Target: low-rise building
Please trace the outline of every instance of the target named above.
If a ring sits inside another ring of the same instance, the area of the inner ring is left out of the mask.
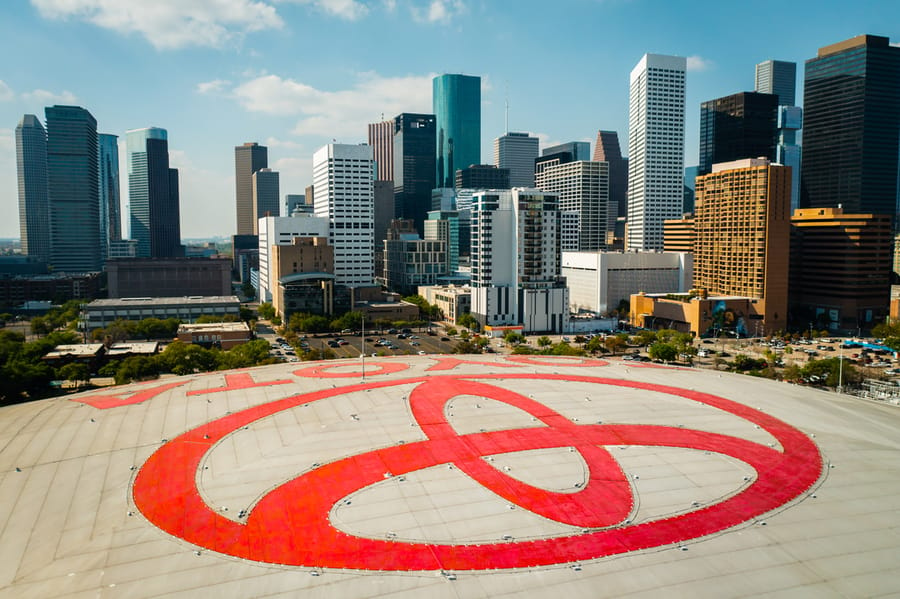
[[[651,293],[681,293],[690,290],[692,278],[692,257],[690,253],[632,252],[562,252],[562,273],[569,287],[570,309],[571,313],[588,312],[603,314],[616,310],[622,301],[628,302],[631,295],[641,292]]]
[[[222,316],[231,315],[237,318],[240,316],[240,300],[235,296],[190,296],[188,297],[144,297],[99,299],[86,304],[82,311],[82,328],[88,332],[98,328],[104,328],[119,319],[137,321],[149,318],[167,319],[176,318],[184,322],[193,322],[201,316]]]
[[[108,277],[108,294],[110,298],[150,297],[161,298],[181,296],[223,296],[231,293],[231,258],[132,258],[108,260],[105,267]]]
[[[717,336],[722,333],[741,337],[762,336],[770,332],[764,329],[765,304],[764,300],[756,298],[732,296],[709,296],[701,291],[697,294],[651,294],[641,293],[632,295],[630,299],[630,318],[632,326],[650,329],[668,328],[690,333],[698,337]]]
[[[428,303],[437,306],[441,311],[445,319],[454,323],[460,315],[471,312],[471,288],[467,286],[463,287],[457,286],[422,286],[418,288],[418,294],[424,298]]]
[[[178,340],[182,342],[200,345],[206,347],[216,347],[223,350],[227,350],[250,341],[252,337],[248,324],[241,322],[222,322],[220,323],[185,324],[179,326],[177,334]]]

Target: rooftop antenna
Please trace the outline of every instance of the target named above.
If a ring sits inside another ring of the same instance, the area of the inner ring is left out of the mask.
[[[508,122],[509,113],[508,90],[508,82],[506,83],[505,102],[505,133],[508,134],[509,132],[509,127]]]

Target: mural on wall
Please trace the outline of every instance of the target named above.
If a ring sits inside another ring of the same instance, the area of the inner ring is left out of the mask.
[[[747,337],[748,333],[745,316],[742,311],[737,311],[728,307],[725,300],[718,300],[712,303],[712,321],[710,326],[702,336],[706,337],[717,336],[723,333],[739,337]]]

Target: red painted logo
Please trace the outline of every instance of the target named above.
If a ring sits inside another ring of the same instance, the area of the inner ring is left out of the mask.
[[[575,375],[510,373],[485,375],[441,375],[360,384],[323,390],[250,408],[189,431],[158,449],[140,469],[133,488],[134,502],[147,519],[168,533],[196,545],[228,555],[256,561],[299,566],[390,571],[429,570],[471,570],[517,568],[581,561],[686,541],[728,529],[786,504],[808,490],[820,478],[823,461],[813,441],[787,424],[752,408],[712,395],[661,385]],[[223,438],[251,422],[293,407],[354,392],[416,383],[409,397],[410,409],[428,439],[371,451],[327,463],[290,480],[262,497],[239,522],[223,517],[205,503],[197,488],[197,471],[205,454]],[[441,464],[452,464],[508,502],[546,518],[583,529],[577,534],[531,540],[470,544],[450,544],[371,539],[355,536],[331,526],[329,511],[348,496],[383,480],[386,470],[396,477]],[[781,450],[731,436],[677,427],[634,424],[577,424],[540,403],[494,384],[522,379],[556,380],[562,389],[567,382],[597,384],[608,394],[622,387],[679,396],[734,414],[769,432],[781,444]],[[603,447],[627,445],[688,448],[728,455],[750,465],[758,475],[751,484],[726,500],[683,514],[636,524],[627,522],[634,503],[630,483],[616,460]],[[576,493],[559,493],[538,488],[507,475],[482,458],[506,453],[570,446],[581,454],[590,471],[587,483]],[[524,410],[545,426],[459,435],[445,418],[445,404],[460,394],[490,398]]]

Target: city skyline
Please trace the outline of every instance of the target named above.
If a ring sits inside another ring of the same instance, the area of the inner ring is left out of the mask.
[[[234,234],[234,178],[232,148],[250,140],[271,147],[270,166],[281,173],[281,194],[300,193],[312,182],[312,154],[331,140],[353,144],[366,141],[366,124],[407,112],[431,112],[431,77],[443,73],[463,73],[482,77],[481,157],[491,156],[493,139],[505,133],[505,103],[509,100],[509,130],[538,134],[542,146],[571,140],[594,141],[597,129],[614,130],[622,140],[627,133],[628,71],[645,52],[684,56],[688,58],[685,163],[697,164],[700,101],[753,89],[755,64],[770,59],[798,62],[798,105],[802,99],[803,61],[814,57],[820,47],[864,33],[886,36],[897,42],[900,7],[877,2],[854,14],[830,15],[806,2],[776,8],[780,16],[766,32],[736,30],[728,7],[709,7],[688,12],[678,6],[649,7],[644,3],[569,2],[583,18],[572,19],[572,11],[528,2],[515,12],[468,2],[346,2],[340,5],[323,1],[300,4],[229,0],[236,8],[230,22],[206,2],[164,3],[157,19],[146,18],[140,7],[116,11],[87,0],[66,3],[36,0],[4,8],[0,42],[6,55],[29,57],[6,67],[0,81],[0,237],[18,237],[14,128],[24,114],[42,115],[44,107],[61,102],[84,107],[96,117],[99,131],[123,136],[126,130],[155,123],[164,126],[180,141],[169,152],[182,177],[182,221],[184,238]],[[598,22],[604,23],[604,44],[584,44],[577,56],[550,42],[562,31],[574,39],[592,39]],[[329,46],[328,52],[317,52],[326,37],[348,39],[346,47]],[[553,66],[542,70],[542,86],[533,85],[534,67]],[[128,181],[122,178],[122,209],[124,215]],[[301,58],[315,53],[316,61]]]

